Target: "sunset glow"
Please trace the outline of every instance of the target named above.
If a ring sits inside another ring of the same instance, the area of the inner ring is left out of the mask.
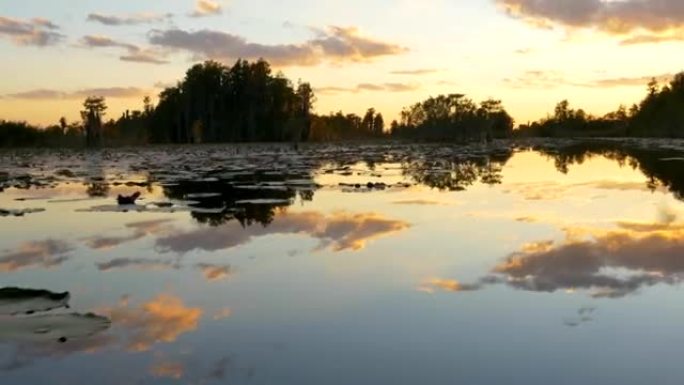
[[[589,0],[573,2],[516,0],[395,0],[328,2],[323,4],[309,0],[281,2],[265,0],[192,0],[92,2],[78,0],[65,3],[28,0],[0,6],[0,47],[4,53],[0,68],[5,75],[0,85],[0,119],[23,120],[44,125],[55,124],[62,115],[71,121],[80,119],[79,110],[83,99],[90,94],[106,96],[109,109],[106,117],[116,118],[125,110],[141,109],[143,96],[155,97],[165,86],[175,84],[192,63],[211,58],[231,65],[239,57],[250,59],[264,58],[291,79],[311,82],[317,95],[316,112],[323,114],[339,110],[360,114],[371,106],[394,120],[402,108],[433,94],[464,93],[477,101],[490,97],[501,99],[518,124],[538,119],[552,111],[556,102],[566,98],[575,106],[597,115],[640,101],[650,77],[666,80],[679,70],[684,53],[674,50],[684,36],[684,8],[679,1],[659,1],[657,8],[636,0],[623,1]]]

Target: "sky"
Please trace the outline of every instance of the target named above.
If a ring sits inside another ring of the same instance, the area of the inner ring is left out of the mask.
[[[127,109],[141,109],[143,96],[155,97],[165,87],[176,83],[191,65],[210,58],[230,65],[239,58],[254,59],[262,57],[292,80],[310,81],[317,95],[316,112],[323,114],[339,111],[361,114],[372,106],[389,120],[397,118],[402,108],[438,94],[461,93],[477,101],[489,98],[500,99],[519,124],[545,117],[559,100],[568,99],[573,107],[598,115],[638,102],[644,96],[648,80],[653,77],[665,82],[684,67],[684,3],[680,0],[233,0],[0,0],[0,120],[22,120],[41,125],[55,124],[63,115],[70,121],[79,119],[79,107],[87,95],[106,96],[109,117],[117,117]]]

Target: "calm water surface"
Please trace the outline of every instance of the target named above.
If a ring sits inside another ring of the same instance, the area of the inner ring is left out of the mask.
[[[682,384],[684,306],[681,279],[684,275],[684,143],[663,141],[496,143],[490,146],[372,145],[253,146],[177,147],[95,152],[18,151],[0,153],[0,298],[0,384],[64,384],[550,384]],[[116,196],[143,193],[135,205],[117,205]]]

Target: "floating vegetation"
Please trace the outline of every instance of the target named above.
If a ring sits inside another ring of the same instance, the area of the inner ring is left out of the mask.
[[[45,290],[27,289],[12,287],[0,288],[0,315],[6,315],[29,314],[67,307],[70,296],[68,292],[56,293]]]
[[[108,329],[112,323],[108,318],[91,313],[55,313],[54,310],[67,307],[71,295],[67,292],[57,293],[45,290],[10,287],[0,288],[0,342],[44,344],[66,343],[71,340],[91,337]]]
[[[44,208],[39,208],[17,209],[6,209],[0,208],[0,216],[5,217],[10,216],[21,217],[30,214],[38,213],[46,211]]]

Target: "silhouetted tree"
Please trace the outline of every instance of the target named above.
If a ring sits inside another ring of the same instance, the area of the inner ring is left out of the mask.
[[[65,117],[61,117],[59,120],[59,124],[62,132],[62,134],[66,134],[67,130],[67,125],[68,127],[67,121]]]
[[[373,108],[369,108],[365,114],[362,120],[362,126],[364,131],[370,136],[374,135],[375,133],[374,127],[375,117],[375,109]]]
[[[375,117],[373,123],[373,134],[378,137],[382,136],[384,133],[385,126],[384,119],[381,113],[378,113]]]
[[[556,137],[560,136],[603,137],[639,136],[652,137],[684,137],[684,72],[676,75],[670,83],[661,87],[655,77],[647,83],[645,98],[638,104],[633,104],[629,109],[621,105],[616,111],[608,113],[602,117],[595,117],[587,114],[582,110],[572,110],[567,101],[562,101],[557,105],[553,116],[529,125],[521,126],[516,133],[521,136],[537,136]]]
[[[81,113],[86,133],[86,142],[87,146],[98,146],[102,144],[102,118],[104,115],[107,108],[104,97],[92,96],[86,99],[83,104],[84,109]]]
[[[231,68],[212,61],[195,65],[188,70],[184,79],[176,86],[165,89],[159,96],[159,102],[152,115],[149,131],[150,140],[159,142],[168,141],[180,143],[201,142],[260,141],[307,140],[310,135],[315,96],[309,83],[300,82],[295,90],[290,81],[281,74],[273,75],[269,64],[262,59],[252,63],[239,59]]]
[[[416,139],[469,141],[476,140],[489,139],[495,136],[495,132],[502,136],[512,130],[513,122],[499,101],[489,100],[482,103],[479,107],[470,99],[461,94],[452,94],[433,97],[402,110],[400,123],[393,128],[392,136]]]
[[[316,100],[312,87],[309,83],[303,83],[300,81],[297,88],[296,95],[297,99],[296,116],[300,123],[302,129],[296,140],[308,140],[311,130],[311,123],[312,125],[311,117],[314,104]]]

